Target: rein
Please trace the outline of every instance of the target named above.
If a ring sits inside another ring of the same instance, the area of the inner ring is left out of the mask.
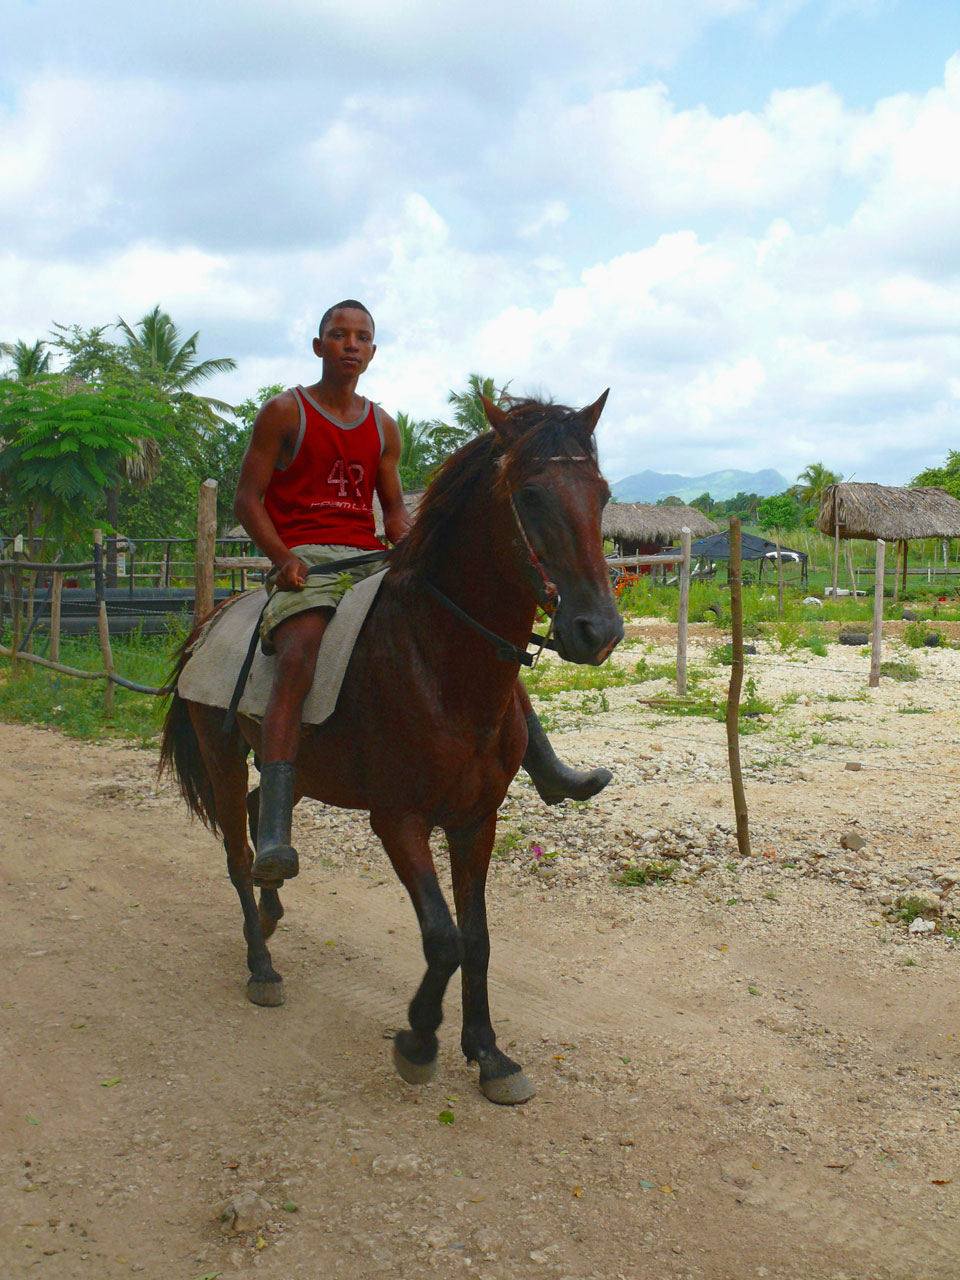
[[[465,611],[457,605],[428,579],[422,578],[423,583],[442,606],[493,644],[498,658],[505,661],[512,661],[528,667],[533,667],[545,646],[556,650],[556,642],[552,640],[549,630],[546,636],[533,632],[528,643],[539,644],[538,652],[533,655],[509,642],[481,624]]]

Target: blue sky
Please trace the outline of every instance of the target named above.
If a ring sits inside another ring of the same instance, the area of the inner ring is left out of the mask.
[[[309,340],[320,313],[341,295],[364,298],[377,318],[379,349],[364,388],[389,409],[427,418],[443,414],[447,392],[477,370],[522,391],[582,404],[612,387],[598,438],[611,480],[647,468],[693,475],[724,468],[776,468],[790,480],[813,460],[860,479],[900,483],[958,446],[960,386],[960,6],[935,0],[556,0],[436,4],[371,0],[358,11],[318,0],[216,0],[143,9],[113,0],[3,0],[0,84],[0,340],[45,337],[54,321],[91,325],[138,318],[159,302],[187,332],[201,330],[201,355],[234,355],[240,367],[210,390],[235,401],[272,382],[310,381],[316,374]]]

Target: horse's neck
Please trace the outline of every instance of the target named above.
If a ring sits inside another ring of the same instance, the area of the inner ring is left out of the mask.
[[[474,619],[501,637],[522,648],[526,647],[537,606],[517,560],[512,527],[506,535],[502,526],[502,513],[496,514],[489,496],[482,494],[473,500],[451,528],[444,560],[434,570],[435,584]]]
[[[447,610],[415,582],[420,572],[479,624],[522,650],[527,647],[536,611],[535,600],[516,563],[511,537],[499,531],[490,499],[482,495],[470,502],[451,524],[442,560],[413,574],[411,582],[415,597],[430,612],[406,619],[406,624],[417,633],[417,643],[449,706],[454,702],[466,718],[483,724],[498,721],[512,701],[517,665],[498,658],[495,643]]]

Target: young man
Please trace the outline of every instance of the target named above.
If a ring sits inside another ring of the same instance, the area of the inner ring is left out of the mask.
[[[399,542],[410,526],[398,471],[401,441],[395,420],[356,392],[357,382],[375,355],[374,321],[362,303],[348,298],[325,311],[312,349],[323,365],[319,383],[293,388],[266,402],[257,416],[241,468],[233,512],[254,541],[274,565],[266,580],[269,597],[260,628],[264,647],[277,655],[274,681],[262,724],[260,812],[253,882],[273,885],[298,874],[298,856],[290,841],[295,772],[303,703],[311,685],[323,632],[340,599],[351,585],[382,568],[382,562],[369,563],[369,553],[385,549],[374,533],[373,491],[380,497],[387,540]],[[524,690],[518,686],[531,740],[523,763],[544,800],[553,804],[564,798],[586,799],[604,787],[612,775],[604,768],[582,773],[563,765],[554,754]],[[347,572],[307,576],[307,568],[353,557],[366,557]]]

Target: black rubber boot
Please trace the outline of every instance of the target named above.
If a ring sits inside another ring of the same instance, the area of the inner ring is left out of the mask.
[[[556,755],[535,712],[530,712],[525,717],[528,733],[528,745],[521,765],[529,775],[542,799],[548,804],[555,804],[567,798],[579,801],[588,799],[603,789],[611,780],[612,774],[608,769],[600,767],[590,771],[579,771],[563,763]]]
[[[265,762],[261,768],[259,795],[259,814],[256,857],[252,869],[253,883],[257,885],[274,887],[298,874],[299,864],[297,851],[290,844],[296,768],[294,762]]]

